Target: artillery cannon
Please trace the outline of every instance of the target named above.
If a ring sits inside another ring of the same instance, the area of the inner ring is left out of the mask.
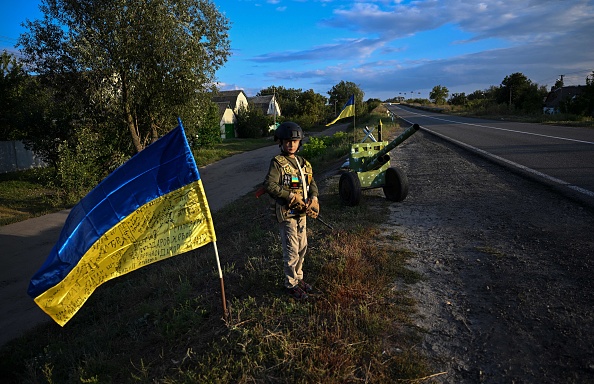
[[[342,174],[339,183],[339,194],[345,205],[354,206],[359,204],[362,189],[372,189],[382,187],[386,198],[391,201],[399,202],[405,199],[408,193],[408,180],[405,173],[398,168],[390,166],[390,151],[413,135],[419,128],[419,124],[413,124],[391,142],[384,141],[378,142],[352,144],[349,159],[349,171]]]

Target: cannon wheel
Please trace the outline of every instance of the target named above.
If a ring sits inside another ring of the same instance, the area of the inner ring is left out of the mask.
[[[392,167],[385,170],[385,185],[383,188],[384,193],[387,199],[391,201],[399,202],[404,200],[408,194],[408,180],[406,174],[402,170]]]
[[[358,205],[360,200],[361,194],[361,187],[359,178],[355,172],[348,172],[342,174],[339,181],[339,194],[344,204],[349,206],[353,206]]]

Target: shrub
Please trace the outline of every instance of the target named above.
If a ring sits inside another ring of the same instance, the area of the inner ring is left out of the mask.
[[[58,160],[56,164],[56,175],[55,182],[61,191],[59,197],[62,203],[68,206],[76,203],[92,189],[96,186],[99,182],[106,174],[103,164],[101,153],[101,146],[98,139],[98,135],[87,128],[81,128],[72,141],[64,141],[58,147]]]

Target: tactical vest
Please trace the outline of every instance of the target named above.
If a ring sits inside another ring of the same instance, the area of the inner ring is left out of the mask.
[[[309,184],[311,183],[313,176],[313,170],[311,164],[305,159],[296,156],[294,160],[298,161],[303,160],[303,165],[301,165],[301,169],[305,178],[305,187],[303,184],[300,171],[283,155],[278,155],[273,159],[279,164],[281,171],[281,187],[288,192],[304,196],[304,191],[309,191]],[[276,215],[278,220],[282,221],[287,218],[292,217],[305,215],[305,212],[297,212],[288,208],[288,201],[276,201]]]

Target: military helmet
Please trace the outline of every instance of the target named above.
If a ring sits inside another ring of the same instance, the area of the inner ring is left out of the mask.
[[[280,124],[277,128],[274,135],[274,141],[291,140],[303,140],[303,131],[301,127],[297,124],[293,122],[288,121]]]

